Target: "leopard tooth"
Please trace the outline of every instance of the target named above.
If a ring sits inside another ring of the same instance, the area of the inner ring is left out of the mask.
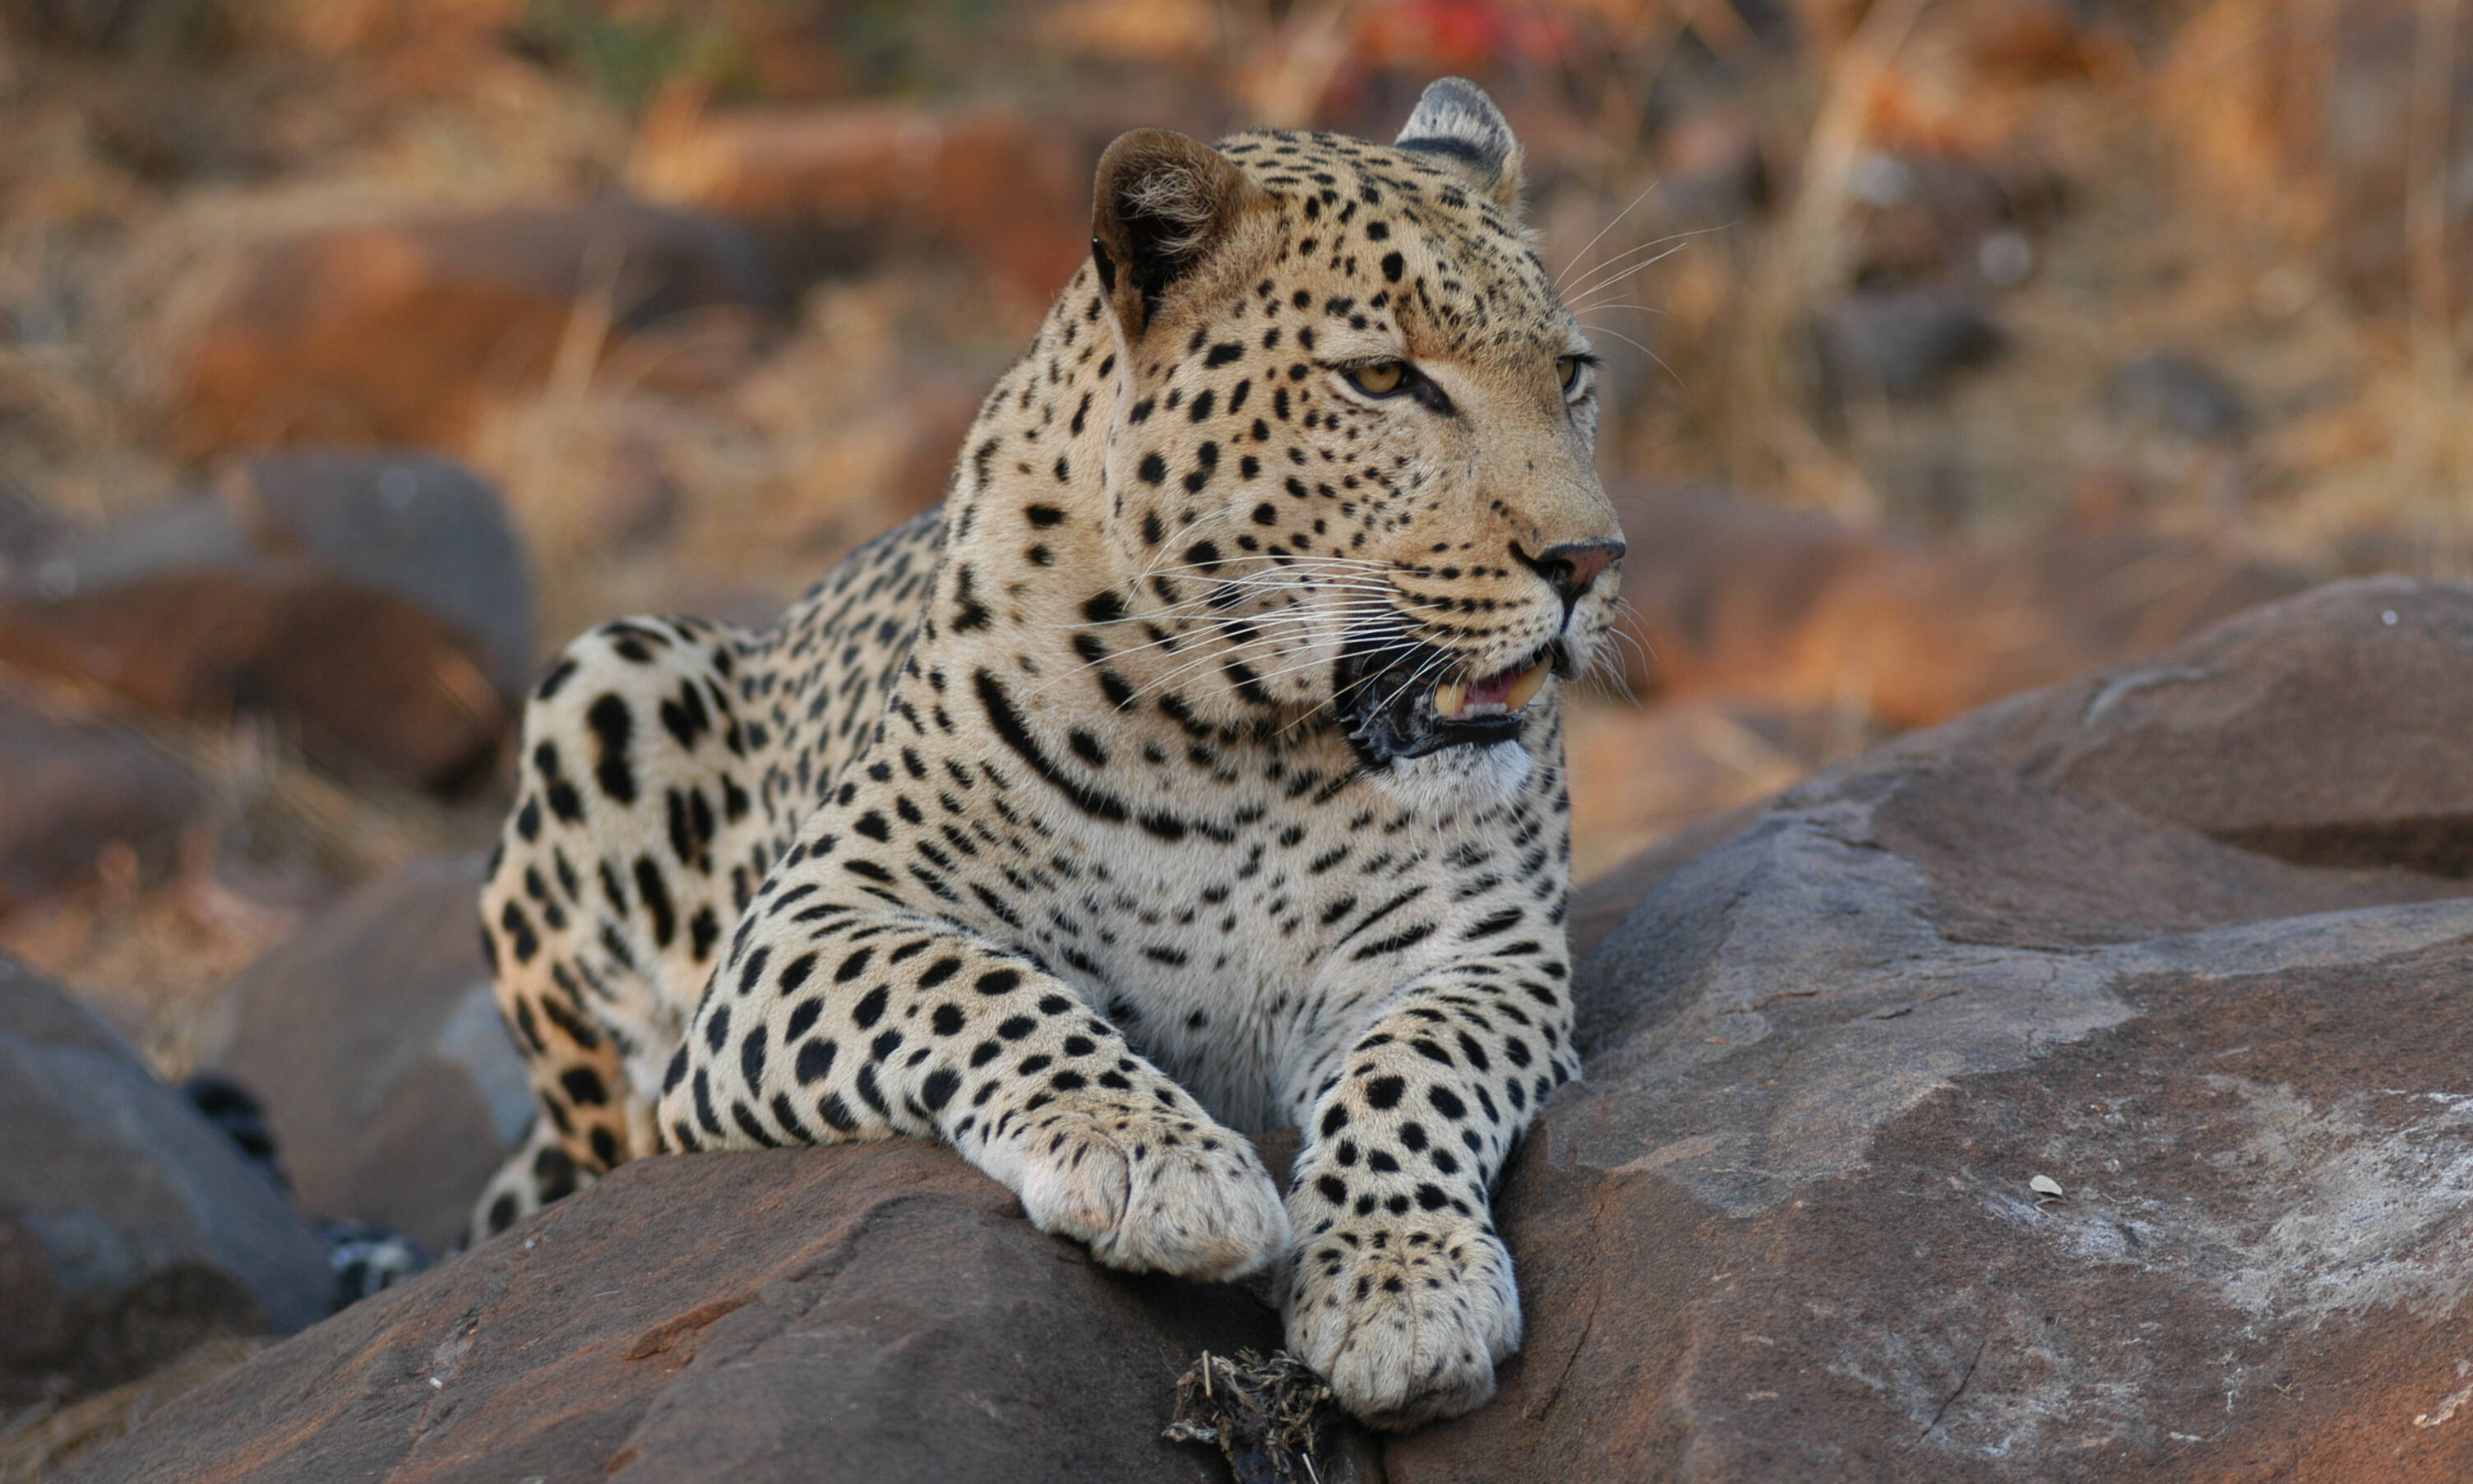
[[[1447,719],[1456,717],[1464,707],[1469,687],[1466,682],[1452,682],[1440,684],[1436,687],[1433,702],[1437,715]]]
[[[1542,661],[1524,674],[1515,682],[1505,698],[1506,711],[1519,712],[1537,695],[1551,673],[1551,661]]]

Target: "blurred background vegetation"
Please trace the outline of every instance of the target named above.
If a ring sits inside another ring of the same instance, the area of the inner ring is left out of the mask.
[[[203,994],[343,889],[417,855],[485,848],[503,802],[513,697],[540,655],[592,620],[649,608],[762,620],[861,539],[934,502],[973,407],[1085,251],[1090,167],[1116,132],[1160,123],[1206,137],[1257,123],[1389,135],[1431,77],[1462,73],[1491,89],[1524,137],[1542,251],[1608,358],[1604,471],[1630,526],[1637,648],[1623,692],[1589,700],[1573,729],[1583,874],[1904,729],[2172,641],[2243,604],[2352,572],[2462,575],[2473,561],[2463,333],[2473,137],[2467,31],[2452,0],[0,0],[0,944],[91,993],[178,1072]],[[382,519],[444,468],[478,491],[434,536],[442,571],[403,573]],[[494,548],[493,503],[519,563],[453,557]]]

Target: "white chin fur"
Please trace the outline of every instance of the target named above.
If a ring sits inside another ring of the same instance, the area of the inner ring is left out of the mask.
[[[1533,757],[1519,741],[1504,741],[1481,746],[1459,746],[1417,757],[1395,759],[1377,778],[1378,784],[1393,799],[1406,804],[1427,808],[1502,802],[1525,785],[1533,769]]]

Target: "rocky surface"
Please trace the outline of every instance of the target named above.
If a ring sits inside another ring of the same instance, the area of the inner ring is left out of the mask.
[[[301,1208],[321,1217],[380,1223],[442,1252],[464,1233],[474,1199],[529,1126],[534,1106],[521,1063],[504,1028],[474,943],[479,861],[449,857],[416,862],[361,889],[246,970],[229,986],[201,1039],[202,1064],[246,1087],[262,1103],[276,1150]]]
[[[1240,1289],[1118,1276],[1094,1267],[1082,1247],[1031,1231],[1009,1195],[940,1148],[900,1140],[881,1145],[638,1162],[455,1261],[348,1310],[316,1331],[206,1385],[67,1478],[230,1480],[667,1479],[1212,1480],[1215,1456],[1161,1441],[1174,1382],[1201,1349],[1277,1345],[1276,1321]]]
[[[1853,759],[1736,824],[1620,872],[1576,919],[1597,943],[1577,978],[1591,1080],[1559,1092],[1506,1175],[1498,1207],[1521,1267],[1529,1338],[1487,1408],[1382,1446],[1393,1484],[1536,1478],[2096,1479],[2128,1475],[2439,1479],[2473,1472],[2473,1026],[2461,1012],[2473,966],[2473,776],[2461,763],[2473,708],[2473,586],[2386,580],[2341,585],[2241,617],[2151,660],[2019,698]],[[1010,1199],[939,1150],[896,1144],[635,1164],[483,1248],[283,1345],[177,1403],[75,1478],[587,1477],[1201,1478],[1215,1462],[1156,1442],[1172,1382],[1201,1351],[1268,1343],[1273,1321],[1239,1292],[1117,1278],[1024,1226]]]
[[[1393,1481],[1528,1477],[2109,1478],[2140,1473],[2322,1479],[2461,1477],[2473,1465],[2472,1318],[2473,1034],[2461,1011],[2473,967],[2473,903],[2461,899],[2473,791],[2458,740],[2473,721],[2473,588],[2391,581],[2346,584],[2241,618],[2148,664],[2100,674],[1895,743],[1792,791],[1733,840],[1664,877],[1580,972],[1590,1082],[1557,1096],[1501,1196],[1532,1318],[1528,1343],[1489,1409],[1393,1447]]]
[[[453,789],[487,765],[510,724],[534,655],[534,598],[525,552],[494,491],[475,475],[444,459],[401,451],[272,455],[238,467],[216,490],[167,502],[122,525],[77,539],[0,584],[0,662],[100,686],[165,713],[213,722],[248,708],[296,719],[314,756],[375,767],[420,784]]]
[[[279,1187],[250,1164],[174,1090],[161,1085],[99,1016],[7,958],[0,958],[0,1406],[127,1382],[215,1335],[295,1330],[325,1315],[333,1283],[322,1245],[292,1211]]]

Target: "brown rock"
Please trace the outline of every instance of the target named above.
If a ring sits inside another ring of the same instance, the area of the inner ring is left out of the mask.
[[[292,1212],[281,1191],[172,1089],[162,1085],[96,1014],[6,958],[0,958],[0,1403],[10,1406],[112,1386],[135,1377],[214,1335],[290,1331],[324,1316],[333,1285],[321,1243]]]
[[[615,337],[683,310],[719,304],[772,305],[779,294],[760,248],[735,226],[676,210],[614,198],[579,205],[516,208],[326,228],[269,244],[237,267],[232,287],[186,357],[173,389],[175,440],[186,455],[302,443],[458,444],[487,394],[536,384],[545,373],[580,305],[604,301]]]
[[[469,858],[417,861],[361,889],[243,972],[228,989],[201,1045],[201,1065],[232,1078],[258,1097],[299,1205],[319,1216],[376,1222],[399,1231],[436,1252],[461,1237],[479,1191],[528,1129],[534,1107],[523,1066],[499,1016],[474,939],[479,863]]]
[[[1591,1081],[1560,1093],[1508,1175],[1501,1200],[1532,1328],[1490,1407],[1391,1446],[1384,1459],[1394,1484],[1493,1478],[2107,1479],[2125,1476],[2442,1479],[2473,1470],[2460,1366],[2473,1321],[2462,1239],[2473,1192],[2473,1035],[2460,1005],[2473,966],[2473,909],[2454,840],[2473,832],[2473,783],[2436,738],[2473,728],[2473,586],[2385,580],[2341,585],[2251,613],[2149,662],[2021,698],[1857,759],[1789,793],[1736,837],[1662,877],[1576,976]]]
[[[800,276],[846,266],[883,250],[961,248],[1026,297],[1044,302],[1058,291],[1088,251],[1088,158],[1071,137],[1040,128],[1010,108],[979,108],[935,112],[898,104],[773,106],[655,119],[630,175],[644,196],[742,220],[757,227]]]
[[[171,867],[181,833],[196,816],[204,801],[195,779],[179,762],[127,729],[89,722],[54,718],[0,696],[0,917],[76,883],[115,843],[132,850],[141,872],[156,875]]]
[[[2135,532],[2063,533],[1999,547],[1932,547],[1895,536],[1869,536],[1825,518],[1697,493],[1629,491],[1618,498],[1630,547],[1622,594],[1636,611],[1629,681],[1641,694],[1729,693],[1794,707],[1854,707],[1892,729],[1933,725],[2004,696],[2162,648],[2250,606],[2299,591],[2303,580],[2287,570],[2228,560]]]
[[[1277,1345],[1277,1319],[1238,1289],[1105,1273],[1079,1245],[1031,1230],[1009,1194],[940,1148],[900,1139],[880,1145],[637,1161],[468,1255],[372,1299],[172,1404],[132,1436],[64,1477],[279,1481],[384,1476],[403,1484],[473,1478],[816,1480],[1211,1480],[1220,1466],[1204,1449],[1163,1443],[1172,1383],[1201,1351]]]
[[[0,659],[37,673],[94,683],[157,710],[213,724],[242,709],[271,710],[296,720],[314,755],[375,766],[432,788],[454,789],[485,771],[505,732],[532,661],[533,600],[524,553],[492,491],[460,467],[417,455],[393,452],[280,454],[239,467],[216,496],[186,497],[47,558],[0,592]]]

